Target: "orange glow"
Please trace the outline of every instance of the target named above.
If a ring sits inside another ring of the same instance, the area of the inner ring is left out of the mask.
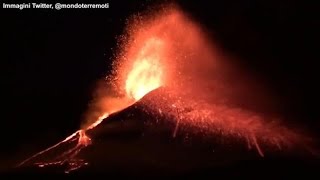
[[[294,144],[301,145],[304,139],[294,132],[266,118],[261,114],[239,107],[235,107],[244,96],[251,93],[245,87],[249,84],[243,84],[239,77],[229,72],[227,64],[221,62],[226,57],[218,53],[218,49],[209,42],[210,40],[200,28],[179,9],[170,6],[162,11],[157,11],[149,17],[135,17],[128,27],[127,31],[113,64],[113,73],[107,78],[110,83],[103,82],[105,86],[97,88],[95,99],[88,110],[85,122],[80,129],[52,147],[38,153],[19,164],[19,166],[29,162],[35,162],[39,156],[54,149],[74,145],[57,158],[35,163],[42,167],[49,165],[68,163],[67,172],[77,169],[86,164],[76,156],[82,149],[92,143],[86,132],[101,124],[110,115],[126,108],[138,101],[151,91],[163,86],[166,94],[160,94],[147,104],[152,111],[170,116],[170,120],[176,122],[173,133],[173,138],[180,134],[201,134],[207,138],[220,136],[225,139],[229,137],[247,141],[249,149],[255,147],[260,155],[264,156],[264,150],[266,146],[281,148]],[[247,101],[260,98],[243,98]]]
[[[161,86],[163,78],[163,68],[160,63],[161,53],[163,43],[161,40],[154,38],[150,38],[139,52],[135,60],[131,70],[128,74],[127,78],[125,82],[125,88],[127,95],[131,98],[135,99],[136,101],[142,98],[146,94],[151,91]]]
[[[84,130],[81,130],[79,133],[79,137],[78,144],[80,144],[86,146],[90,144],[91,143],[91,139],[86,135]]]
[[[88,130],[93,129],[95,127],[100,124],[103,120],[104,119],[108,117],[109,115],[110,114],[106,113],[101,116],[92,124],[87,128],[85,129]],[[83,131],[84,133],[84,130]]]

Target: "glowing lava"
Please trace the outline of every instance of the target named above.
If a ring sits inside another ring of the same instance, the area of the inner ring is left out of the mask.
[[[85,130],[89,130],[92,129],[98,125],[103,121],[103,119],[107,118],[109,115],[109,113],[106,113],[104,114],[98,118],[95,122],[85,129]]]
[[[43,161],[34,163],[39,167],[43,167],[53,165],[58,165],[67,164],[68,166],[65,172],[67,173],[73,170],[75,170],[86,164],[84,160],[76,158],[77,154],[85,147],[91,144],[91,139],[86,135],[86,131],[94,128],[98,125],[111,114],[127,107],[140,99],[149,92],[163,85],[163,81],[164,67],[161,63],[161,58],[163,58],[162,50],[163,43],[160,39],[154,38],[149,38],[138,51],[135,52],[132,59],[126,65],[126,72],[123,68],[121,75],[125,76],[125,84],[122,85],[126,93],[125,97],[112,98],[112,102],[116,102],[115,105],[104,112],[91,124],[77,131],[62,141],[53,146],[46,149],[32,156],[19,164],[18,167],[32,160],[45,153],[67,144],[67,145],[77,140],[77,144],[72,148],[67,150],[61,155],[48,162]],[[106,98],[107,102],[111,98]]]
[[[163,82],[163,68],[161,64],[161,51],[163,44],[161,40],[154,38],[150,38],[145,44],[145,45],[138,54],[136,59],[134,62],[132,69],[128,74],[125,84],[125,89],[127,94],[136,100],[140,99],[149,92],[161,86]]]

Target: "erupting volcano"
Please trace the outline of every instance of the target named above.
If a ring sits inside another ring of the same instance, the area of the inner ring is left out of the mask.
[[[249,96],[257,89],[251,88],[251,81],[244,80],[229,66],[224,62],[225,58],[209,40],[199,26],[195,23],[176,6],[169,6],[164,9],[142,16],[134,16],[127,27],[126,32],[122,37],[120,46],[113,64],[113,71],[105,80],[109,90],[98,90],[98,95],[90,107],[82,124],[82,128],[57,144],[31,157],[19,164],[19,166],[35,164],[40,167],[67,164],[66,173],[88,164],[78,156],[78,152],[93,143],[87,132],[92,131],[103,121],[108,121],[108,117],[113,114],[129,107],[141,100],[149,111],[174,123],[173,137],[177,136],[178,131],[193,134],[200,134],[204,137],[234,138],[247,143],[248,148],[254,147],[260,155],[264,157],[264,146],[268,149],[286,149],[303,145],[306,139],[301,135],[281,125],[279,121],[265,117],[262,113],[236,106],[242,98],[247,97],[247,101],[263,101],[261,95],[257,98]],[[153,90],[153,97],[143,99]],[[159,87],[164,89],[158,91]]]

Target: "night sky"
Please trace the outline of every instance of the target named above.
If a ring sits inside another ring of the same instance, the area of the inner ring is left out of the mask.
[[[19,159],[19,152],[34,152],[54,143],[79,128],[82,116],[86,109],[96,82],[110,72],[113,52],[117,47],[116,37],[123,33],[126,19],[131,15],[147,8],[152,4],[149,0],[139,1],[110,1],[110,9],[66,9],[58,11],[54,10],[28,9],[23,10],[11,9],[0,9],[1,17],[1,87],[2,92],[1,105],[1,150],[0,159],[7,160],[12,157]],[[235,0],[186,2],[181,0],[177,3],[207,30],[214,38],[216,43],[223,48],[225,52],[238,58],[236,63],[262,80],[278,97],[284,112],[292,121],[303,124],[315,133],[320,129],[318,103],[319,69],[317,65],[319,58],[317,51],[319,47],[317,38],[319,31],[319,23],[316,6],[311,4],[302,4],[304,1],[276,0],[245,1]]]

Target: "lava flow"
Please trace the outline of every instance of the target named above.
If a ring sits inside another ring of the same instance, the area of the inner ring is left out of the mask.
[[[76,158],[77,154],[85,147],[91,144],[91,139],[86,135],[86,131],[94,128],[98,125],[111,114],[129,106],[140,99],[149,92],[163,85],[163,68],[161,64],[162,53],[162,44],[161,40],[150,37],[134,55],[129,63],[120,62],[123,68],[130,68],[126,71],[122,70],[121,75],[127,76],[124,84],[126,95],[121,97],[108,97],[104,99],[98,99],[97,101],[102,104],[97,106],[105,106],[105,103],[111,102],[108,107],[105,108],[102,112],[98,112],[99,117],[95,119],[87,119],[86,125],[81,129],[72,134],[62,141],[32,156],[19,164],[18,166],[21,166],[30,161],[33,160],[41,155],[64,145],[68,145],[77,142],[73,147],[69,148],[60,155],[47,162],[42,162],[44,161],[33,163],[41,167],[52,165],[58,165],[67,164],[68,166],[65,172],[67,173],[73,170],[77,169],[86,164],[82,159]],[[89,112],[89,114],[95,114],[93,109],[93,112]],[[114,72],[120,71],[118,70]]]
[[[245,96],[245,102],[260,103],[269,98],[265,98],[260,94],[252,96],[256,93],[262,93],[262,90],[252,90],[251,80],[245,81],[244,74],[232,74],[233,70],[225,62],[225,57],[220,54],[217,47],[214,47],[197,24],[192,21],[176,7],[171,6],[144,16],[134,16],[127,28],[126,34],[121,38],[122,42],[113,65],[114,72],[107,79],[111,84],[108,90],[98,89],[98,96],[91,105],[81,129],[57,144],[45,150],[40,152],[19,164],[19,166],[28,163],[35,164],[39,166],[68,164],[67,173],[87,164],[76,156],[81,150],[92,143],[90,138],[86,135],[86,131],[96,127],[111,114],[121,110],[135,103],[151,91],[163,86],[167,88],[172,100],[164,99],[161,95],[148,105],[156,110],[173,115],[171,120],[175,121],[177,125],[173,133],[174,137],[179,130],[179,126],[184,126],[192,131],[202,133],[207,136],[213,136],[218,133],[224,136],[246,139],[249,147],[254,146],[260,155],[264,155],[263,151],[259,144],[262,143],[277,147],[284,145],[289,145],[302,142],[303,138],[292,131],[268,120],[252,110],[246,110],[236,106]],[[63,149],[61,155],[43,161],[40,157],[59,147]]]

